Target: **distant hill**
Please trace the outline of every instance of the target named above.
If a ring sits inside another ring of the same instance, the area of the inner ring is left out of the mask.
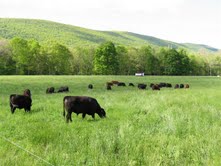
[[[45,42],[49,40],[56,40],[70,47],[78,46],[82,46],[97,45],[103,42],[108,41],[112,41],[116,44],[121,44],[129,46],[136,46],[138,47],[144,45],[162,46],[176,48],[184,48],[195,52],[203,50],[210,52],[217,52],[218,49],[205,45],[194,44],[186,43],[177,43],[153,37],[129,32],[111,31],[101,31],[93,30],[75,26],[58,23],[50,21],[31,19],[16,19],[0,18],[0,38],[10,39],[16,36],[21,37],[26,39],[30,39],[32,38],[37,40],[40,42]]]

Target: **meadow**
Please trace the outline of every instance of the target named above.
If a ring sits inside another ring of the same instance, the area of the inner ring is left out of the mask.
[[[126,166],[149,165],[221,165],[221,78],[217,77],[165,76],[147,76],[143,77],[127,76],[0,76],[0,165],[7,166],[17,165],[26,166],[49,165],[37,157],[38,156],[53,165],[94,165]],[[105,110],[107,118],[101,119],[97,114],[94,121],[88,114],[84,120],[80,115],[72,114],[73,122],[67,124],[62,114],[63,110],[62,102],[65,95],[81,95],[94,97]],[[136,87],[118,87],[114,86],[110,92],[105,89],[105,82],[115,80],[124,82],[128,85],[129,82],[150,84],[151,83],[167,82],[173,85],[177,83],[188,83],[191,89],[182,89],[164,88],[159,91],[152,91],[148,86],[148,90],[140,90]],[[16,109],[15,113],[11,114],[9,103],[9,95],[14,93],[21,94],[26,87],[31,90],[33,103],[31,112],[26,114],[24,110]],[[66,85],[70,87],[70,93],[49,94],[45,93],[47,87],[53,86],[56,88]],[[94,90],[88,90],[86,86],[90,83],[94,85]],[[35,155],[26,152],[27,150]]]

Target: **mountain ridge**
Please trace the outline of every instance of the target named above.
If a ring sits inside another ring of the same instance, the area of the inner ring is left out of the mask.
[[[177,43],[172,41],[166,40],[151,36],[139,34],[138,33],[121,31],[102,31],[85,28],[68,24],[59,23],[51,21],[38,19],[31,19],[9,18],[0,18],[0,37],[10,39],[16,36],[21,37],[27,39],[35,39],[41,42],[46,42],[50,39],[51,40],[57,40],[62,43],[69,47],[82,46],[95,46],[103,42],[108,41],[112,41],[116,44],[139,47],[145,45],[150,45],[158,47],[184,48],[190,51],[194,52],[198,52],[202,50],[212,53],[219,51],[219,49],[204,44],[184,43]]]

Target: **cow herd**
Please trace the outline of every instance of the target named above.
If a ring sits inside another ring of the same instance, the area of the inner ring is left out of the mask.
[[[166,83],[162,82],[158,84],[156,84],[150,83],[150,86],[149,87],[153,90],[160,90],[160,89],[165,87],[168,88],[172,88],[172,84],[170,83]],[[111,90],[113,88],[111,87],[115,85],[117,86],[121,86],[125,87],[127,85],[123,82],[113,81],[109,82],[106,83],[106,88],[107,90]],[[184,88],[189,88],[189,84],[175,84],[174,88],[176,89],[181,88],[181,89]],[[138,83],[137,87],[139,88],[137,89],[147,89],[147,84],[142,83]],[[129,83],[128,86],[134,87],[136,86],[132,83]]]
[[[72,112],[78,115],[78,114],[82,114],[82,118],[85,118],[86,114],[92,116],[92,118],[95,118],[95,114],[98,114],[100,118],[102,118],[106,117],[106,113],[104,109],[100,106],[96,99],[91,97],[85,96],[65,96],[63,99],[63,116],[67,118],[66,119],[67,124],[70,120],[72,123],[72,117],[71,119]],[[24,94],[11,94],[10,97],[10,106],[12,115],[15,112],[16,108],[25,110],[25,112],[30,112],[32,104],[31,92],[29,89],[25,89],[23,93]],[[46,89],[46,94],[69,92],[69,87],[67,86],[62,86],[64,87],[60,87],[57,91],[54,87],[50,87]],[[155,84],[151,83],[149,87],[153,90],[159,90],[164,87],[168,88],[172,88],[172,84],[168,83],[163,83]],[[127,85],[123,82],[116,81],[106,82],[106,88],[107,90],[111,90],[114,85],[117,86],[121,86],[125,87]],[[181,88],[190,88],[189,84],[175,84],[174,88],[176,89]],[[147,88],[147,84],[141,83],[137,84],[138,89],[145,89]],[[88,88],[89,89],[93,89],[93,85],[89,83]],[[128,86],[135,87],[134,83],[129,83]]]

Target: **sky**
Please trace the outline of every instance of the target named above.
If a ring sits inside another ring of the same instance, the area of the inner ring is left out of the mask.
[[[204,44],[221,49],[221,0],[34,0],[0,0],[0,18],[25,18],[49,20],[61,23],[69,24],[86,28],[97,30],[104,30],[127,31],[152,36],[163,39],[181,43],[189,43]]]

